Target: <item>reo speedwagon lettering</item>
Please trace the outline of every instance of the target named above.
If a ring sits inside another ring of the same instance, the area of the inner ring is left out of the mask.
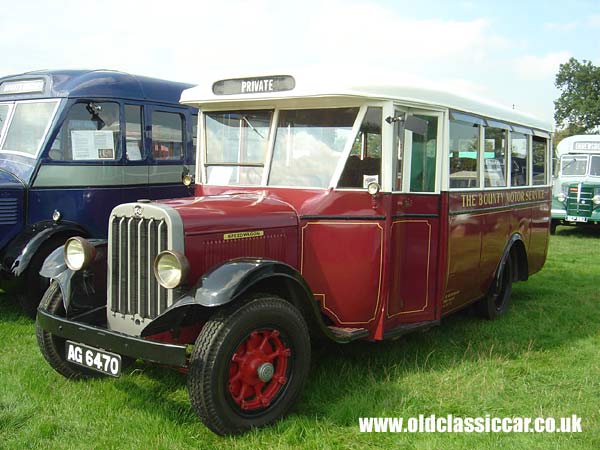
[[[181,102],[200,108],[197,181],[194,198],[120,204],[110,214],[108,242],[72,238],[46,261],[42,273],[53,280],[38,311],[37,334],[41,351],[53,368],[66,377],[80,378],[102,373],[114,376],[131,357],[187,370],[190,402],[204,423],[217,434],[237,433],[273,422],[284,415],[298,398],[309,372],[311,341],[329,339],[341,344],[362,339],[380,341],[437,325],[445,315],[470,305],[484,318],[495,319],[507,310],[513,281],[524,280],[543,267],[549,238],[551,192],[549,175],[550,125],[511,110],[419,86],[336,86],[329,91],[319,82],[285,76],[277,93],[245,93],[241,88],[243,79],[221,80],[184,91]],[[89,352],[88,363],[78,361],[78,351]]]

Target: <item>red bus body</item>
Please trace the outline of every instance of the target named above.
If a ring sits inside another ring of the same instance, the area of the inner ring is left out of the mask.
[[[41,274],[53,280],[37,314],[38,342],[45,358],[58,372],[70,378],[85,377],[90,370],[119,377],[122,355],[175,367],[188,372],[188,389],[193,407],[207,426],[218,434],[237,433],[273,422],[286,413],[297,399],[308,376],[312,340],[329,339],[343,344],[358,339],[380,341],[439,324],[443,317],[472,304],[481,317],[494,320],[507,310],[513,281],[525,280],[544,266],[549,241],[551,201],[549,125],[527,115],[435,90],[387,86],[316,89],[287,75],[222,81],[183,92],[182,101],[200,108],[195,197],[154,202],[141,201],[116,206],[110,216],[108,242],[88,242],[79,237],[68,240],[63,253],[50,255]]]

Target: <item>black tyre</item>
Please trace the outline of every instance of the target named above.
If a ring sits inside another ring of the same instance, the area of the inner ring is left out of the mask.
[[[64,244],[64,239],[56,239],[48,242],[39,249],[32,259],[27,269],[25,276],[25,283],[24,290],[17,295],[19,303],[26,314],[33,319],[35,319],[37,309],[43,296],[50,284],[49,279],[42,277],[39,273],[46,258],[57,248]]]
[[[497,276],[498,278],[494,280],[487,296],[480,300],[475,305],[475,310],[480,317],[490,320],[494,320],[504,314],[508,308],[512,291],[513,267],[510,256],[509,256],[503,265]]]
[[[308,328],[302,316],[294,306],[279,297],[263,296],[240,305],[223,310],[206,323],[197,339],[190,361],[190,369],[188,375],[188,391],[192,406],[206,426],[219,435],[236,434],[274,422],[286,414],[302,392],[309,370],[311,349]]]
[[[550,229],[550,233],[551,235],[555,235],[556,234],[556,230],[558,223],[557,221],[553,220],[551,220]]]
[[[85,368],[66,361],[65,356],[65,339],[54,335],[44,330],[36,323],[35,327],[38,344],[42,354],[52,368],[65,377],[71,379],[91,378],[101,376],[102,374]],[[51,282],[40,303],[40,308],[53,314],[64,316],[65,312],[63,302],[62,293],[56,282]]]

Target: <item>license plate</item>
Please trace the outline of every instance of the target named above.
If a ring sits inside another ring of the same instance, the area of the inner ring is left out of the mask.
[[[588,221],[588,219],[587,217],[575,216],[566,216],[566,221],[571,222],[582,222],[584,223]]]
[[[120,377],[122,363],[120,355],[108,352],[81,344],[70,341],[66,341],[66,360],[73,363],[93,370],[111,376],[116,377]]]

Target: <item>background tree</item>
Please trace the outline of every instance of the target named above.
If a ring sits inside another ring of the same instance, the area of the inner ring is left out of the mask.
[[[598,129],[600,125],[600,68],[595,66],[589,61],[584,60],[580,62],[574,58],[570,58],[568,62],[561,64],[555,79],[555,86],[562,92],[555,102],[555,112],[554,117],[558,128],[569,132],[564,137],[576,134],[589,133]]]

